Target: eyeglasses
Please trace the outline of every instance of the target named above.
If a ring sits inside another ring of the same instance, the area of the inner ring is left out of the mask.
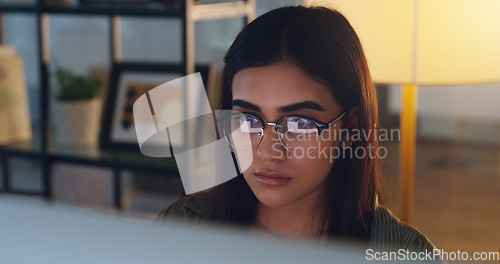
[[[226,140],[234,149],[238,150],[249,151],[256,148],[262,141],[264,134],[264,130],[267,125],[272,125],[277,133],[281,145],[288,151],[294,151],[299,148],[304,153],[310,153],[318,148],[322,131],[329,128],[340,120],[346,115],[346,111],[342,113],[329,122],[325,123],[311,118],[297,115],[285,116],[280,119],[275,123],[266,122],[261,118],[253,114],[242,112],[233,112],[223,119],[223,129]]]

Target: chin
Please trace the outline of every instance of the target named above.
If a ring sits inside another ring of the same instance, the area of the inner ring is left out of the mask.
[[[262,204],[268,207],[275,208],[286,206],[293,203],[293,199],[286,194],[282,191],[274,190],[256,191],[252,190],[254,194],[261,204]]]
[[[300,198],[298,197],[294,199],[293,191],[290,185],[286,186],[278,186],[280,187],[272,186],[267,186],[257,181],[253,175],[248,178],[244,177],[247,183],[259,202],[264,205],[268,207],[275,208],[286,206],[292,204]]]

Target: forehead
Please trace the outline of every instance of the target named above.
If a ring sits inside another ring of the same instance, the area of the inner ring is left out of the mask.
[[[263,107],[278,107],[309,100],[319,104],[328,111],[333,111],[340,108],[338,104],[333,96],[326,86],[312,79],[309,75],[294,64],[290,62],[281,62],[271,65],[244,69],[236,73],[233,79],[232,87],[233,99],[242,99],[253,103]]]

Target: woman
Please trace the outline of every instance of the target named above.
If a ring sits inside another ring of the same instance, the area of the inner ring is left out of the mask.
[[[338,12],[322,7],[295,6],[276,9],[256,19],[242,30],[226,54],[222,83],[221,109],[236,111],[228,119],[230,129],[226,137],[238,156],[251,153],[253,161],[243,175],[207,191],[185,197],[162,212],[158,217],[159,221],[175,218],[198,222],[208,221],[244,225],[253,230],[263,230],[269,234],[313,238],[321,240],[344,238],[364,241],[377,248],[404,248],[418,251],[431,250],[435,247],[421,233],[399,221],[381,204],[379,180],[380,168],[377,152],[379,145],[376,132],[378,119],[377,97],[359,39],[347,20]],[[251,142],[243,146],[238,140],[238,134],[250,134]],[[371,132],[371,136],[354,139],[352,135],[357,131]]]

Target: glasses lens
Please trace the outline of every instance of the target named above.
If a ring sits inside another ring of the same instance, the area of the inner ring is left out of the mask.
[[[313,121],[309,119],[301,117],[288,117],[281,121],[277,128],[278,132],[278,136],[280,140],[283,145],[288,150],[298,151],[302,151],[302,153],[309,153],[315,150],[319,143],[319,135],[317,127]]]
[[[241,150],[251,150],[257,146],[260,142],[262,138],[263,132],[263,125],[259,119],[256,116],[244,113],[233,113],[226,120],[224,127],[224,132],[226,139],[231,146],[236,149]]]

